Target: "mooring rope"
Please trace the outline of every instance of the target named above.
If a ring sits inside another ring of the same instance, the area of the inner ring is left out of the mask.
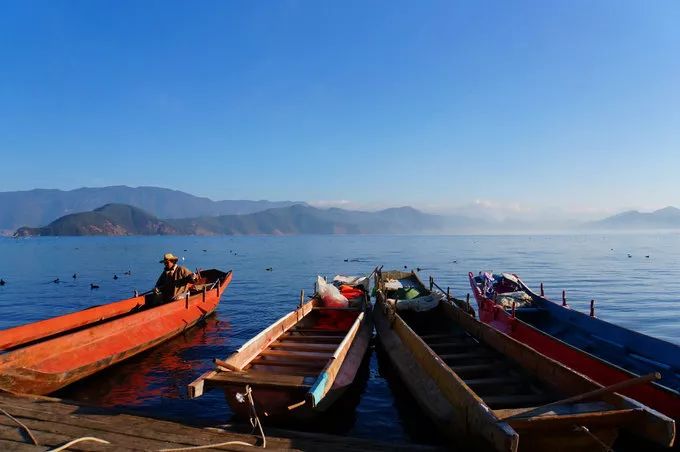
[[[80,442],[87,441],[91,441],[100,443],[105,444],[111,444],[110,442],[99,438],[93,437],[82,437],[73,440],[63,445],[53,449],[48,450],[47,452],[59,452],[65,450],[69,447]]]
[[[264,433],[262,425],[256,411],[251,387],[247,384],[244,401],[248,401],[250,413],[249,420],[253,429],[251,433],[255,431],[255,429],[259,429],[260,435],[262,439],[262,444],[261,448],[266,448],[266,437]],[[194,446],[178,448],[171,448],[161,449],[157,452],[174,452],[196,450],[213,448],[232,445],[240,445],[254,447],[259,447],[256,445],[240,441],[230,441],[226,442],[199,446]]]
[[[1,407],[0,410],[1,411],[8,417],[23,428],[36,446],[40,446],[37,440],[34,436],[32,432],[27,426],[3,409]]]
[[[613,452],[615,451],[611,448],[593,433],[585,426],[581,425],[574,425],[574,430],[584,432],[607,452]]]

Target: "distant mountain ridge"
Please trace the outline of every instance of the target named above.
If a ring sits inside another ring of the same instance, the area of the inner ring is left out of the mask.
[[[393,208],[375,212],[366,212],[337,209],[320,209],[304,205],[294,205],[241,215],[208,216],[182,219],[160,219],[137,207],[121,204],[108,204],[92,211],[66,215],[41,228],[22,227],[15,232],[15,236],[114,235],[283,235],[308,234],[405,234],[439,232],[448,226],[448,218],[424,213],[410,207]]]
[[[0,230],[14,230],[19,227],[29,225],[45,225],[65,215],[92,210],[109,203],[132,205],[146,211],[159,218],[183,218],[203,216],[214,216],[232,214],[247,214],[265,210],[270,208],[283,207],[305,203],[294,201],[284,201],[274,202],[270,201],[230,200],[217,201],[166,188],[147,187],[109,186],[94,188],[86,187],[67,191],[52,189],[37,189],[26,191],[0,192]]]
[[[622,230],[668,229],[680,229],[680,209],[670,206],[651,212],[646,213],[635,210],[628,211],[617,214],[598,221],[590,222],[583,225],[584,228]]]

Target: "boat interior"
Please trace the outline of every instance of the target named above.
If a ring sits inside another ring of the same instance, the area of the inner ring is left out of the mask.
[[[640,342],[636,341],[635,337],[628,337],[622,329],[606,322],[598,322],[597,331],[583,323],[593,320],[587,315],[573,310],[565,309],[558,305],[542,299],[531,291],[527,290],[521,281],[516,282],[501,275],[494,275],[496,280],[495,292],[500,295],[510,292],[524,291],[532,300],[532,304],[515,308],[515,317],[535,328],[568,344],[636,374],[641,375],[653,372],[660,372],[662,376],[661,385],[676,392],[680,392],[680,354],[677,347],[640,335]],[[477,276],[473,279],[481,290],[483,283],[482,276]],[[663,354],[666,358],[663,363],[652,355]],[[647,344],[646,340],[653,340],[655,344]],[[674,347],[676,350],[660,350]]]
[[[508,357],[473,336],[458,325],[452,323],[442,305],[434,309],[426,312],[399,311],[400,316],[407,324],[442,360],[454,372],[492,409],[524,408],[537,406],[558,400],[561,396],[556,390],[548,386],[529,374]]]

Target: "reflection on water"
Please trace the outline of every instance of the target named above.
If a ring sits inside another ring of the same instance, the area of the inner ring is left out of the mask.
[[[565,288],[571,306],[587,312],[590,298],[596,298],[598,317],[671,341],[680,342],[680,316],[676,314],[680,297],[680,234],[650,235],[443,237],[371,236],[223,237],[119,237],[0,239],[0,277],[8,283],[0,288],[0,329],[130,297],[135,289],[143,293],[154,284],[163,267],[157,262],[164,252],[173,252],[183,258],[182,264],[190,268],[234,269],[234,280],[223,296],[216,315],[167,343],[60,391],[59,396],[199,425],[223,424],[231,421],[231,414],[221,391],[212,391],[194,401],[187,398],[186,385],[212,367],[212,358],[226,358],[248,339],[297,306],[300,288],[311,294],[316,275],[367,274],[378,264],[387,268],[423,267],[423,279],[432,274],[443,288],[450,286],[454,295],[463,297],[469,290],[466,272],[484,270],[517,272],[534,289],[543,281],[548,296],[558,300]],[[363,365],[358,383],[321,422],[304,428],[392,441],[437,442],[439,437],[381,354],[373,352]],[[90,289],[92,282],[101,288]]]

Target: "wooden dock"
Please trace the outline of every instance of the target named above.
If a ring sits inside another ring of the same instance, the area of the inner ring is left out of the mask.
[[[89,441],[80,442],[66,449],[84,451],[127,451],[175,449],[209,445],[234,441],[239,441],[253,445],[228,445],[217,448],[204,449],[200,451],[230,450],[237,451],[253,451],[262,447],[262,441],[259,436],[237,432],[233,430],[196,428],[173,422],[154,419],[96,407],[86,406],[54,398],[35,396],[16,396],[0,393],[0,451],[49,451],[81,437],[94,437],[110,442],[106,444]],[[265,427],[267,449],[282,450],[331,451],[368,450],[382,451],[391,450],[434,450],[434,448],[407,444],[402,445],[340,436],[279,430],[272,431],[276,436],[269,436]],[[18,422],[31,430],[29,434]],[[31,435],[37,440],[38,446],[34,445]]]

